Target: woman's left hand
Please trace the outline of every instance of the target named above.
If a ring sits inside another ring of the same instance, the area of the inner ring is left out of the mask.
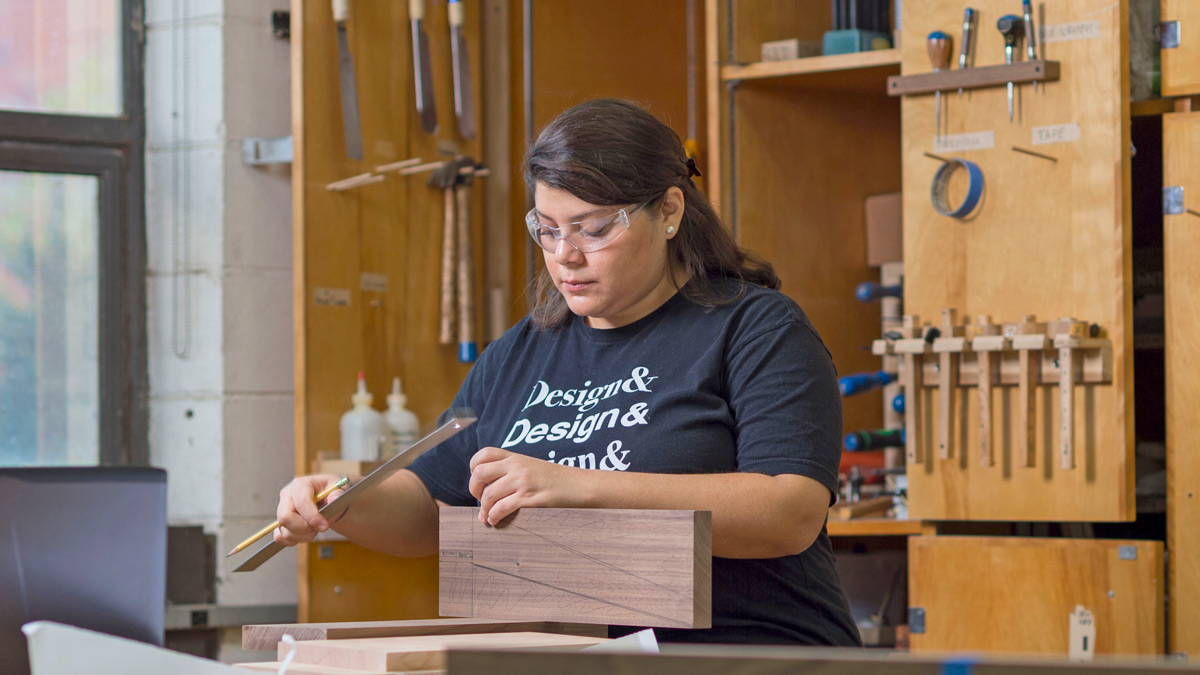
[[[575,506],[570,497],[577,494],[571,487],[573,475],[581,470],[492,447],[484,447],[473,456],[470,463],[471,475],[468,489],[481,503],[479,519],[494,526],[521,507],[564,507]]]

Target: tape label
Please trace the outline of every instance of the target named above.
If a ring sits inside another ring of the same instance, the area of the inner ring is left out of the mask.
[[[984,150],[993,148],[995,144],[994,131],[986,131],[961,134],[945,135],[935,140],[934,151],[941,153],[971,150]]]
[[[1039,29],[1042,44],[1048,43],[1101,38],[1101,22],[1097,20],[1087,21],[1043,26]]]
[[[361,275],[361,288],[364,291],[381,292],[386,292],[388,284],[387,276],[383,274],[364,272]]]
[[[314,303],[318,305],[329,306],[345,307],[350,305],[351,294],[349,289],[339,288],[331,288],[317,287],[314,291]]]
[[[1032,131],[1032,145],[1045,145],[1059,143],[1075,142],[1081,140],[1081,127],[1076,123],[1068,123],[1068,124],[1034,127]]]

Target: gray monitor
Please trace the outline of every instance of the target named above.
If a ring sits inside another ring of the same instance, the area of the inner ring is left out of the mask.
[[[166,546],[166,471],[141,467],[32,467],[28,468],[0,468],[0,673],[29,674],[26,640],[20,627],[31,620],[49,620],[162,646],[164,637]]]

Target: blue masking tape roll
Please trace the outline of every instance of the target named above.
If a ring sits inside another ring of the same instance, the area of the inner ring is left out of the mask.
[[[931,187],[931,201],[936,211],[942,215],[961,219],[970,215],[978,205],[982,197],[985,182],[982,171],[975,163],[959,158],[950,158],[935,173]],[[951,175],[961,167],[967,170],[969,179],[968,192],[962,204],[955,208],[950,205],[948,199],[948,191]]]

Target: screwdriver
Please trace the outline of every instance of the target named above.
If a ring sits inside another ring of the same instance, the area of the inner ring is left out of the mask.
[[[1037,60],[1036,47],[1036,32],[1034,26],[1033,13],[1031,0],[1023,0],[1023,12],[1024,30],[1026,43],[1027,59],[1031,61]],[[1038,83],[1035,79],[1033,83],[1033,89],[1036,94],[1038,87]]]
[[[1014,60],[1014,53],[1017,42],[1022,32],[1022,19],[1014,15],[1004,15],[997,21],[997,28],[1003,36],[1005,44],[1006,64],[1012,64]],[[1007,84],[1008,110],[1011,125],[1014,115],[1014,83],[1010,80]]]
[[[941,31],[934,31],[927,37],[927,51],[935,73],[949,67],[950,60],[951,40],[947,34]],[[936,90],[935,95],[935,113],[937,117],[937,138],[941,138],[942,116],[941,90]]]
[[[960,45],[959,66],[960,70],[970,67],[969,62],[974,39],[974,35],[973,24],[977,14],[975,9],[967,7],[964,14],[962,40]],[[958,90],[959,99],[963,96],[963,89],[961,86]]]

